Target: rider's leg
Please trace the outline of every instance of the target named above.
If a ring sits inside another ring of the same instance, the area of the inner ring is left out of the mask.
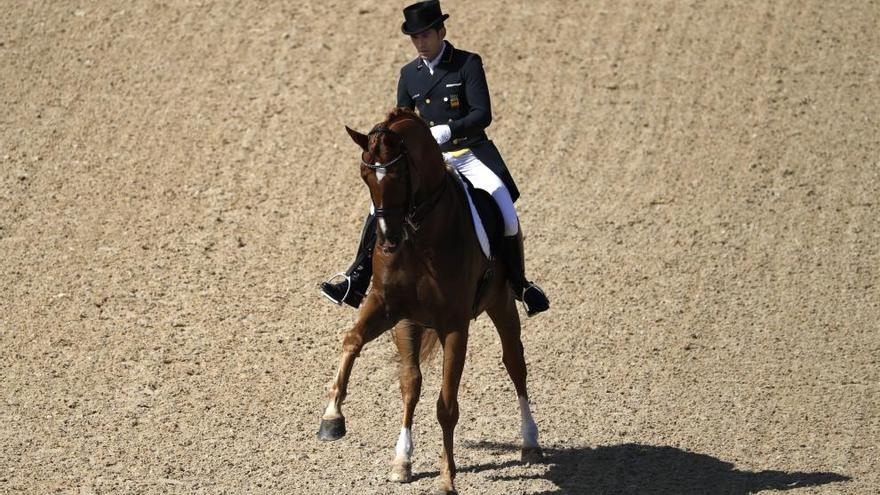
[[[543,291],[538,286],[527,279],[525,273],[522,238],[517,214],[508,190],[502,181],[484,164],[471,153],[458,157],[450,157],[449,163],[465,176],[475,187],[486,191],[491,195],[498,205],[504,221],[504,238],[502,246],[501,258],[508,273],[508,278],[516,297],[523,302],[526,307],[526,311],[529,316],[547,310],[549,306],[549,301]]]
[[[549,309],[549,300],[541,288],[536,283],[526,280],[525,273],[522,234],[520,230],[517,235],[504,237],[502,247],[503,251],[502,258],[509,275],[511,285],[517,298],[523,302],[528,316],[531,316]]]
[[[366,217],[356,257],[353,263],[343,275],[344,279],[337,283],[325,282],[321,283],[321,290],[325,297],[338,304],[345,303],[356,308],[360,305],[369,285],[372,274],[372,253],[376,238],[376,224],[375,217],[372,213]]]

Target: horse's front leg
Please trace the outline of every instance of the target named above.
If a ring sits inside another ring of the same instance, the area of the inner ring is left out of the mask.
[[[454,486],[454,481],[456,474],[456,467],[453,454],[454,430],[459,418],[458,391],[465,361],[468,334],[467,329],[467,323],[461,329],[440,335],[443,351],[443,366],[441,392],[437,404],[437,417],[442,429],[443,437],[443,445],[440,464],[440,477],[436,493],[447,495],[457,493]]]
[[[325,441],[333,441],[341,438],[346,434],[345,419],[342,413],[342,406],[347,394],[347,388],[354,362],[359,355],[364,345],[373,340],[393,326],[395,322],[387,317],[382,307],[375,298],[368,297],[353,328],[346,333],[343,342],[343,351],[340,364],[335,378],[328,394],[329,401],[322,417],[318,434],[318,438]]]
[[[422,339],[424,328],[404,320],[393,331],[393,337],[401,359],[399,374],[401,396],[403,403],[403,414],[401,431],[395,449],[395,455],[392,465],[392,469],[389,477],[392,482],[409,483],[412,479],[412,460],[413,446],[411,433],[415,409],[421,393],[422,379],[419,363]]]

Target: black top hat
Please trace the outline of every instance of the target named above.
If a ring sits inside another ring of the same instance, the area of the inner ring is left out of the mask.
[[[429,0],[415,3],[407,7],[403,10],[405,21],[401,27],[403,33],[407,35],[413,35],[418,34],[436,26],[449,17],[449,14],[443,14],[440,7],[439,0]]]

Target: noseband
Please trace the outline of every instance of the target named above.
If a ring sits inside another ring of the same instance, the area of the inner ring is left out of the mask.
[[[445,178],[440,188],[432,194],[430,198],[420,204],[415,201],[415,193],[412,186],[411,173],[407,150],[404,138],[397,132],[383,125],[379,124],[369,132],[368,136],[375,134],[385,134],[396,137],[400,144],[400,154],[389,162],[371,164],[366,162],[362,156],[361,161],[362,165],[375,171],[385,170],[401,161],[407,165],[403,170],[405,175],[406,186],[407,204],[401,207],[375,207],[375,215],[377,219],[387,217],[387,215],[395,212],[404,211],[404,226],[409,228],[412,234],[419,230],[421,221],[424,217],[436,203],[445,188],[446,182]]]
[[[368,134],[368,136],[376,134],[386,134],[397,138],[400,144],[401,152],[397,157],[385,163],[379,163],[371,164],[366,162],[362,157],[361,161],[363,165],[375,171],[384,170],[403,160],[407,153],[403,136],[391,129],[380,124],[373,128]],[[408,204],[401,207],[384,208],[376,206],[375,211],[376,218],[385,218],[389,213],[407,210],[407,205],[414,205],[414,192],[412,188],[409,166],[404,169],[406,184]]]

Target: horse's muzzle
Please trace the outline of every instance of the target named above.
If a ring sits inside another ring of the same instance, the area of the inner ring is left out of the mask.
[[[388,240],[381,242],[380,247],[385,254],[393,254],[400,248],[401,242],[392,242]]]
[[[401,232],[393,234],[388,234],[380,236],[380,241],[379,246],[385,254],[393,254],[399,250],[402,245],[408,238],[406,230],[402,230]]]

